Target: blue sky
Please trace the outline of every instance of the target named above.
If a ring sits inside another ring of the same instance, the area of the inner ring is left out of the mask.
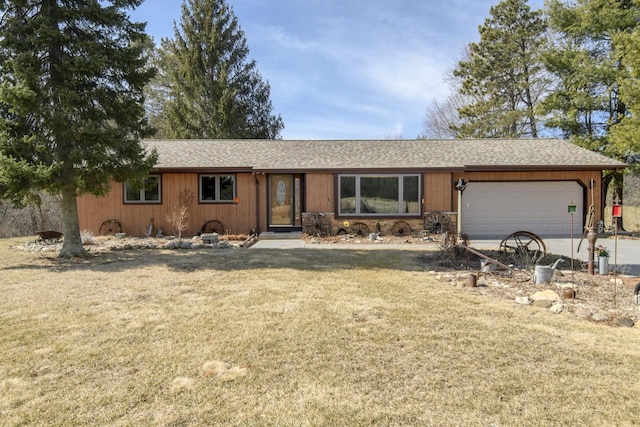
[[[422,132],[425,109],[431,100],[444,98],[450,92],[443,76],[456,65],[463,49],[469,42],[478,40],[478,27],[489,15],[489,8],[499,0],[397,0],[393,2],[386,0],[228,0],[246,37],[251,59],[255,59],[264,80],[269,82],[274,110],[282,116],[285,124],[282,137],[286,139],[358,139],[415,138]],[[173,37],[173,26],[181,17],[181,0],[147,0],[131,14],[134,20],[147,22],[147,31],[159,44],[161,37]],[[529,0],[532,8],[540,8],[544,0]]]

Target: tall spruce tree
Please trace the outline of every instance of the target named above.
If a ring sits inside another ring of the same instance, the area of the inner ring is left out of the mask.
[[[186,0],[182,6],[182,16],[179,26],[174,24],[174,39],[162,39],[160,51],[160,75],[163,80],[158,82],[158,87],[163,88],[167,95],[162,103],[160,116],[154,119],[154,123],[163,138],[253,138],[276,139],[284,127],[281,117],[273,114],[269,84],[263,81],[254,61],[246,60],[249,52],[244,35],[232,10],[224,0]]]
[[[87,256],[81,242],[76,199],[82,193],[104,194],[108,191],[110,180],[140,179],[155,163],[155,154],[146,155],[138,140],[147,134],[143,104],[142,89],[154,73],[147,68],[141,49],[145,38],[144,25],[130,22],[126,10],[138,6],[142,0],[92,0],[77,2],[54,0],[17,0],[0,2],[0,162],[0,196],[19,205],[37,200],[39,189],[61,195],[64,241],[60,257]]]
[[[467,57],[459,62],[453,74],[462,80],[460,93],[470,98],[472,102],[459,109],[460,123],[456,129],[458,137],[538,137],[540,132],[539,118],[536,112],[536,107],[546,92],[549,82],[540,57],[541,50],[546,41],[546,26],[541,11],[532,11],[525,0],[504,0],[490,9],[490,17],[479,27],[480,39],[479,43],[470,43]]]
[[[626,161],[636,164],[640,163],[640,43],[640,27],[635,27],[631,31],[619,33],[614,39],[614,43],[625,66],[625,71],[620,79],[620,100],[626,107],[626,113],[612,129],[611,143]]]
[[[629,117],[631,112],[630,107],[638,109],[637,82],[630,73],[638,73],[637,47],[628,44],[637,34],[640,23],[640,6],[636,0],[578,0],[569,4],[556,0],[550,0],[547,4],[550,25],[555,35],[552,47],[546,55],[546,64],[557,80],[557,87],[541,106],[550,117],[547,126],[559,129],[566,138],[579,145],[622,160],[633,161],[639,148],[636,137],[630,135],[626,132],[634,119]],[[622,197],[623,171],[605,176],[604,185],[608,187],[611,182],[616,183],[612,191]],[[619,126],[620,130],[617,140],[613,136]]]

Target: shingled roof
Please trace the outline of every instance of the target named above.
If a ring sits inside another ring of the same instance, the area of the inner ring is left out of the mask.
[[[159,156],[156,168],[160,170],[208,170],[295,171],[411,170],[538,170],[542,169],[565,170],[608,170],[625,168],[626,164],[558,139],[476,139],[454,140],[246,140],[145,140],[142,144],[149,149],[155,148]]]

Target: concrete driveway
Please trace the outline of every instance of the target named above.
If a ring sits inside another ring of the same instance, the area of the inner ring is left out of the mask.
[[[618,238],[617,241],[613,238],[598,238],[595,245],[601,245],[609,249],[610,253],[610,257],[609,262],[610,266],[615,264],[620,267],[618,271],[627,274],[635,276],[640,276],[640,239],[630,239]],[[547,252],[568,257],[572,257],[572,247],[570,238],[543,238],[547,248]],[[581,243],[579,252],[580,236],[573,239],[573,258],[577,260],[588,261],[588,243],[586,239]],[[501,239],[493,240],[471,239],[471,246],[479,250],[486,249],[495,249],[499,247]]]

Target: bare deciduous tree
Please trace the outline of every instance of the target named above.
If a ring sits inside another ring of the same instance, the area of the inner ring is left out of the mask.
[[[442,101],[435,99],[427,106],[425,114],[423,133],[419,137],[426,139],[452,139],[457,137],[456,129],[460,126],[461,122],[459,110],[469,103],[468,97],[455,91]]]
[[[191,208],[194,196],[193,190],[182,190],[179,194],[177,203],[173,205],[170,213],[167,218],[167,220],[170,224],[174,232],[178,235],[178,239],[181,240],[183,232],[189,228],[189,220],[191,213]]]
[[[21,208],[17,208],[5,201],[0,201],[0,238],[26,236],[35,235],[36,231],[49,230],[61,231],[63,229],[62,216],[60,204],[60,198],[43,193],[41,193],[41,203]]]

